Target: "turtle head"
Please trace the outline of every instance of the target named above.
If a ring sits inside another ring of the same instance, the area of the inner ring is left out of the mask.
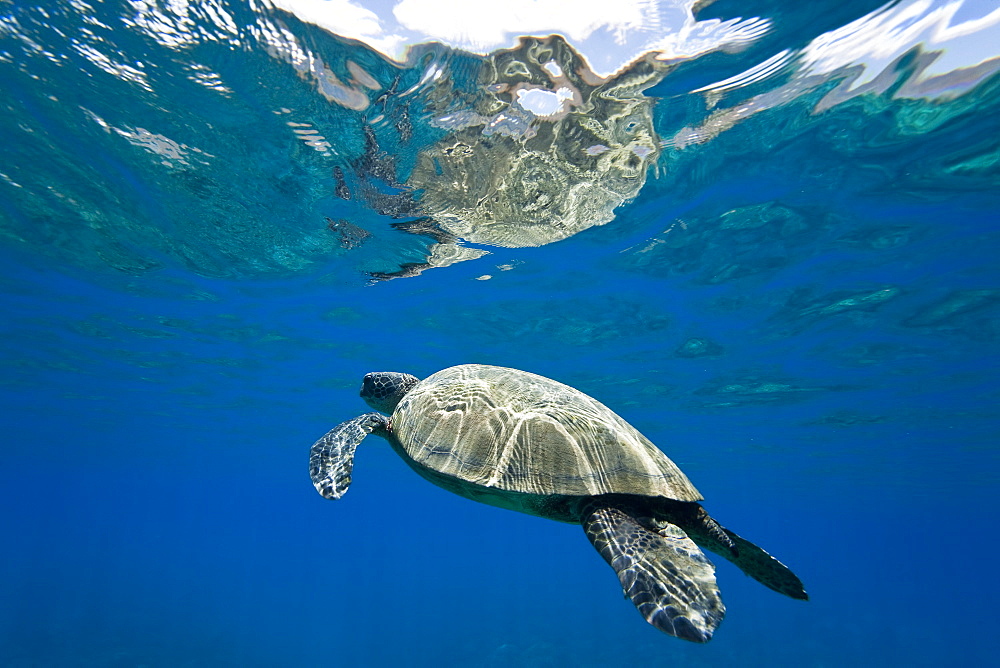
[[[390,415],[404,395],[418,383],[419,379],[410,374],[395,372],[373,372],[365,375],[360,394],[367,404],[376,410]]]

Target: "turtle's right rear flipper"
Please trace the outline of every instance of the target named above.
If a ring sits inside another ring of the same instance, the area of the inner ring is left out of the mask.
[[[595,497],[583,510],[581,520],[588,538],[601,555],[617,573],[625,594],[650,624],[670,635],[696,642],[708,642],[726,612],[714,578],[714,567],[694,542],[678,526],[664,522],[665,526],[651,527],[643,516],[628,504]]]
[[[328,432],[310,448],[310,476],[315,488],[323,497],[331,500],[340,498],[347,490],[351,482],[351,476],[355,451],[358,445],[366,436],[374,431],[385,429],[387,424],[387,418],[379,413],[372,412],[342,423]]]
[[[725,558],[733,563],[746,574],[773,590],[795,599],[809,600],[801,581],[790,569],[761,548],[731,531],[720,526],[699,507],[704,516],[701,520],[684,527],[693,540],[700,546]],[[720,529],[724,536],[719,535]]]

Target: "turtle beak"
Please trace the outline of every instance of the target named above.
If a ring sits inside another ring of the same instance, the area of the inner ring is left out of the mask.
[[[367,404],[376,410],[390,414],[398,401],[398,396],[395,396],[394,388],[387,373],[373,372],[365,375],[359,395]]]
[[[373,374],[370,373],[365,375],[359,395],[362,399],[375,396],[377,392],[377,386]]]

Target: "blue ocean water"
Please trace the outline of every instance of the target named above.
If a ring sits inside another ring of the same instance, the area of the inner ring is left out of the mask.
[[[542,46],[573,60],[572,42],[542,42],[483,55],[427,44],[401,64],[277,9],[240,3],[87,3],[0,6],[0,288],[3,288],[0,664],[10,666],[986,666],[997,661],[991,618],[1000,590],[994,555],[998,475],[998,340],[1000,340],[1000,79],[997,43],[986,31],[945,45],[946,27],[996,25],[990,3],[812,3],[718,2],[698,10],[698,20],[767,17],[770,31],[738,48],[652,65],[647,60],[591,95],[562,119],[496,106],[522,71],[510,64]],[[368,409],[357,396],[362,374],[385,369],[426,375],[456,363],[500,364],[539,373],[580,388],[625,417],[683,468],[723,524],[767,549],[800,575],[812,600],[795,601],[771,592],[716,557],[717,579],[729,612],[714,639],[702,646],[670,638],[644,623],[580,528],[466,501],[428,484],[371,437],[359,449],[350,493],[335,503],[317,496],[306,472],[309,446],[331,427]],[[534,224],[498,241],[482,211],[498,216],[506,206]],[[494,178],[491,198],[469,203],[451,189],[453,172],[472,175],[460,195]],[[546,166],[512,181],[523,151],[546,142]],[[523,241],[558,229],[577,212],[592,224],[537,246]],[[559,172],[571,160],[630,155],[631,162]],[[850,61],[853,34],[886,47]],[[774,69],[716,86],[787,50]],[[559,217],[543,218],[564,193],[578,193]]]

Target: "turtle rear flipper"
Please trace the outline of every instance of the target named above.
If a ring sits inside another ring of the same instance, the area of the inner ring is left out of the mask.
[[[800,579],[786,566],[763,549],[727,529],[723,530],[736,546],[740,556],[733,558],[726,555],[728,551],[718,552],[722,556],[729,559],[745,573],[773,590],[798,600],[808,600],[808,596]]]
[[[714,575],[714,567],[697,546],[678,526],[669,523],[663,528],[649,528],[639,519],[640,515],[626,504],[603,502],[595,499],[584,509],[581,520],[588,538],[604,559],[617,573],[625,594],[651,625],[673,636],[696,642],[708,642],[725,614]]]
[[[359,443],[369,434],[379,429],[386,429],[388,420],[384,415],[372,412],[352,419],[342,423],[328,432],[310,448],[310,476],[314,486],[323,497],[333,500],[338,499],[346,492],[351,482],[351,476],[355,451]]]
[[[725,558],[733,563],[749,576],[773,590],[798,600],[809,600],[800,579],[786,566],[761,548],[731,531],[720,526],[699,507],[703,515],[698,522],[685,524],[685,529],[698,545]]]

